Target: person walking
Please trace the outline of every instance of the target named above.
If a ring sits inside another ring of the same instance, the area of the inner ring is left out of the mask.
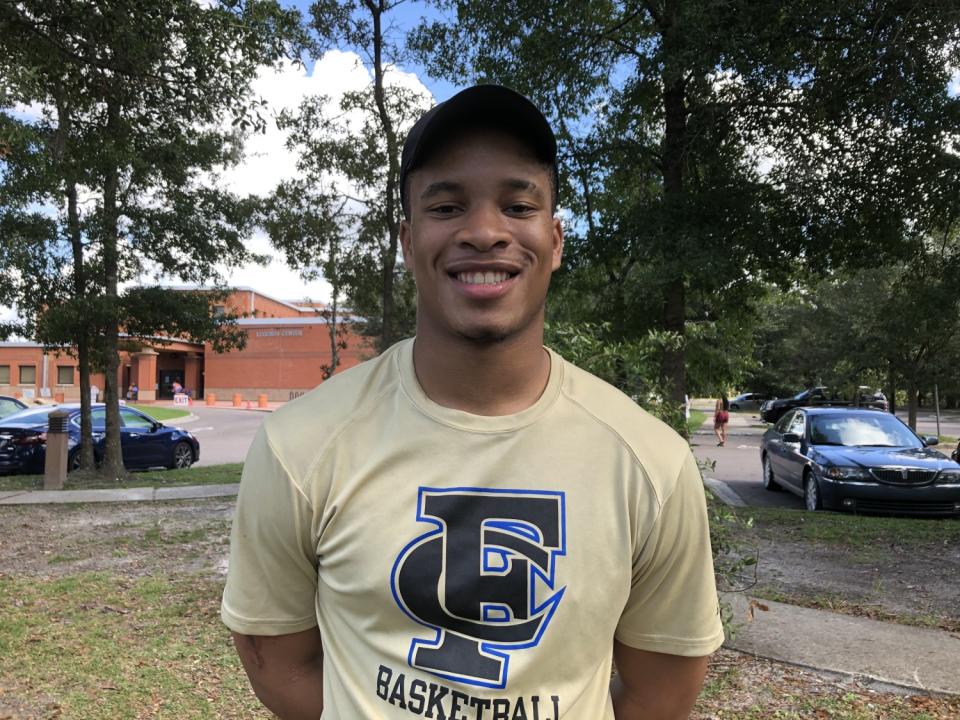
[[[724,446],[727,438],[727,426],[729,422],[729,400],[725,392],[722,392],[715,405],[714,422],[714,431],[718,439],[718,446]]]
[[[560,266],[564,234],[557,210],[556,139],[546,119],[531,101],[503,86],[479,84],[428,111],[412,128],[403,147],[399,178],[402,253],[417,286],[417,333],[375,358],[335,376],[265,419],[246,458],[239,492],[221,612],[257,697],[281,719],[402,720],[406,718],[588,720],[669,720],[689,716],[702,684],[709,657],[723,642],[702,479],[686,440],[610,386],[543,346],[545,303],[551,276]]]

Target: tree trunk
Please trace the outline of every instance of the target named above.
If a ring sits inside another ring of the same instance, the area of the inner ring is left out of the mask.
[[[76,345],[79,373],[81,416],[80,468],[86,470],[94,469],[94,455],[92,437],[91,410],[90,351],[90,323],[88,315],[83,318],[76,317],[77,327]],[[74,280],[74,301],[81,302],[86,296],[86,280],[83,256],[83,249],[77,204],[77,191],[75,183],[71,182],[67,188],[68,210],[68,227],[73,256]]]
[[[664,204],[667,210],[665,215],[668,219],[662,231],[665,237],[672,233],[682,238],[683,228],[677,226],[684,195],[684,158],[687,142],[687,114],[683,71],[674,57],[679,53],[678,46],[682,29],[676,25],[677,10],[673,3],[667,2],[665,8],[662,31],[665,62],[663,74],[664,130],[662,154]],[[663,328],[684,338],[686,310],[685,299],[685,282],[682,270],[674,265],[673,275],[666,284],[663,308]],[[663,363],[663,374],[669,385],[670,400],[675,403],[683,403],[686,395],[685,350],[682,344],[676,351],[667,351]]]
[[[908,424],[911,429],[916,431],[917,423],[917,416],[919,389],[915,380],[911,377],[908,381]]]
[[[114,480],[124,476],[120,431],[118,372],[119,363],[118,346],[119,324],[118,281],[118,246],[119,212],[117,205],[117,194],[119,182],[119,170],[108,152],[104,183],[103,210],[101,233],[102,237],[104,285],[106,308],[102,343],[104,358],[106,417],[106,429],[105,450],[101,473],[104,478]],[[107,102],[108,119],[107,124],[107,137],[113,139],[119,135],[119,110],[114,99],[110,97]]]
[[[887,378],[887,394],[889,405],[889,411],[892,415],[896,413],[896,387],[893,366],[888,363]]]
[[[89,314],[83,311],[86,294],[86,279],[84,263],[82,237],[77,200],[77,188],[72,167],[65,162],[67,147],[72,130],[72,111],[59,84],[55,87],[55,100],[57,108],[57,137],[54,149],[57,162],[61,164],[63,174],[70,179],[66,180],[65,191],[67,202],[67,230],[71,246],[73,266],[73,296],[74,306],[73,321],[77,324],[76,345],[79,375],[81,413],[80,418],[81,439],[79,453],[81,468],[87,470],[94,468],[91,416],[89,340]]]
[[[384,1],[365,0],[365,5],[371,14],[373,23],[374,97],[386,141],[389,167],[386,182],[384,209],[387,240],[382,259],[382,275],[381,282],[382,300],[381,349],[385,349],[395,341],[395,317],[394,279],[399,241],[400,222],[397,205],[399,172],[398,141],[396,131],[386,106],[383,65],[383,40],[382,16],[387,9]]]

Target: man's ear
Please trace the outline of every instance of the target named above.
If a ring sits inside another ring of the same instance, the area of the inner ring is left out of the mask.
[[[552,229],[553,240],[552,257],[552,271],[559,269],[562,260],[563,246],[563,228],[560,218],[554,217],[552,221],[553,224]]]
[[[399,238],[403,256],[404,264],[408,272],[415,276],[414,263],[414,257],[412,243],[410,221],[406,218],[401,221],[400,227]]]

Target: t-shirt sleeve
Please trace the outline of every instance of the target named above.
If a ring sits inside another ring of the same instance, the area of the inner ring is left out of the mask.
[[[221,618],[228,628],[240,634],[273,636],[299,632],[316,626],[317,561],[312,534],[312,507],[271,446],[266,428],[261,426],[245,460],[231,533],[228,573],[221,606]]]
[[[689,455],[682,468],[673,491],[665,500],[652,530],[634,556],[631,590],[615,634],[617,640],[633,648],[690,657],[707,655],[715,651],[724,641],[715,582],[704,490],[700,474],[693,456]]]

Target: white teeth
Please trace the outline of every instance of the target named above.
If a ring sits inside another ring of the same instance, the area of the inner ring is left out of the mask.
[[[459,272],[456,276],[459,281],[468,284],[495,284],[505,282],[509,277],[509,273],[498,271],[489,271],[485,272]]]

